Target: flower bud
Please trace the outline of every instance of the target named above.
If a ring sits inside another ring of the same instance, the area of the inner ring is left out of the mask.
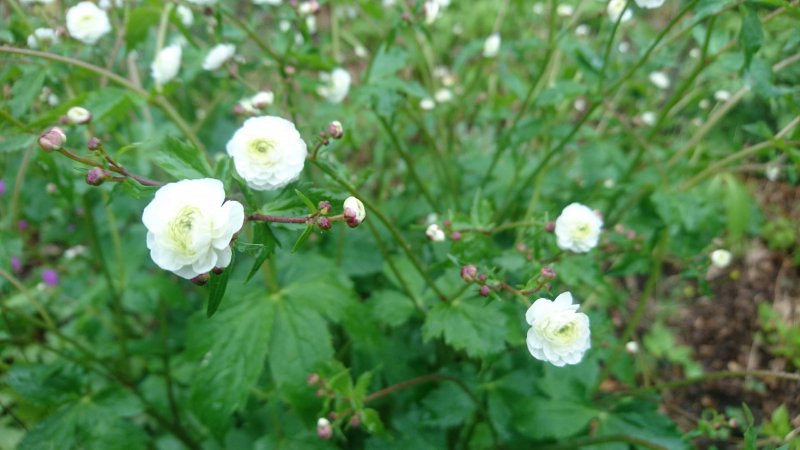
[[[6,188],[5,182],[4,180],[0,180],[0,196],[2,196],[5,194]]]
[[[307,383],[310,387],[311,386],[317,385],[320,381],[320,376],[316,373],[310,373],[307,379]]]
[[[462,236],[461,232],[457,231],[456,231],[451,234],[451,239],[454,241],[460,241],[462,237]]]
[[[95,186],[99,186],[104,183],[108,179],[107,175],[104,170],[98,167],[93,167],[87,172],[86,177],[86,181],[88,185]]]
[[[91,113],[86,109],[82,107],[77,106],[70,108],[67,112],[67,117],[69,120],[69,122],[75,125],[84,124],[88,123],[92,117]]]
[[[11,257],[11,267],[13,272],[18,273],[22,270],[22,263],[19,257],[15,255]]]
[[[436,224],[432,224],[428,226],[425,233],[428,239],[434,242],[443,242],[446,238],[444,231]]]
[[[93,138],[90,138],[87,144],[87,148],[91,151],[95,151],[100,149],[102,148],[102,144],[101,140],[96,137],[91,137]]]
[[[52,128],[41,135],[38,140],[39,145],[46,153],[54,150],[60,150],[63,146],[67,138],[64,132],[58,128]]]
[[[479,294],[484,297],[488,297],[490,292],[490,290],[489,286],[485,285],[484,285],[480,287]]]
[[[712,252],[710,256],[711,261],[714,266],[721,269],[726,268],[731,263],[732,257],[730,252],[723,249],[719,249]]]
[[[548,233],[553,233],[555,230],[555,224],[554,222],[550,222],[546,224],[545,229]]]
[[[341,122],[337,121],[333,121],[328,124],[328,134],[331,138],[335,139],[339,139],[343,137],[344,130]]]
[[[317,224],[321,230],[329,230],[333,227],[332,226],[331,220],[327,217],[322,216],[324,217],[319,217],[317,220]]]
[[[484,273],[481,273],[478,277],[478,281],[482,283],[483,283],[487,280],[488,276]]]
[[[543,267],[540,272],[542,277],[546,279],[553,279],[557,277],[556,273],[554,269],[550,267]]]
[[[251,102],[252,106],[258,109],[263,109],[270,105],[274,103],[274,93],[270,91],[261,91],[251,98]]]
[[[47,183],[46,188],[46,192],[49,194],[55,194],[58,190],[58,189],[57,185],[51,182],[52,183]]]
[[[461,268],[460,274],[462,279],[466,282],[474,282],[477,278],[477,269],[475,265],[466,265]]]
[[[225,270],[225,268],[218,267],[214,267],[211,272],[217,275],[221,275]]]
[[[59,277],[57,271],[50,269],[48,269],[42,272],[42,281],[47,285],[53,287],[57,286],[59,281]]]
[[[322,417],[318,419],[317,426],[317,434],[319,438],[323,440],[330,440],[333,434],[333,430],[329,421],[327,418]]]
[[[632,355],[638,353],[638,351],[639,347],[637,342],[633,341],[628,341],[625,346],[626,352]]]
[[[344,212],[344,216],[348,225],[352,228],[357,227],[365,219],[366,213],[363,203],[358,199],[352,196],[346,199],[343,206]]]
[[[20,219],[18,222],[18,228],[20,231],[24,231],[28,229],[29,227],[29,225],[27,221],[23,219]]]
[[[321,215],[322,214],[328,214],[330,211],[332,207],[331,203],[323,200],[318,203],[318,209]]]
[[[190,281],[195,284],[199,286],[203,286],[208,283],[209,279],[210,278],[208,273],[204,273],[197,276],[191,279]]]

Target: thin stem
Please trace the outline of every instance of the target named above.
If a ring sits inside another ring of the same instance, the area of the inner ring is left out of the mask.
[[[470,398],[475,404],[480,404],[479,400],[464,382],[457,378],[452,376],[441,374],[429,374],[401,382],[380,390],[368,395],[363,399],[365,403],[379,399],[395,392],[415,385],[437,381],[447,381],[452,382],[459,386]]]
[[[396,266],[386,246],[372,221],[367,221],[366,223],[374,238],[378,246],[379,250],[388,264],[390,269],[397,279],[397,280],[412,302],[414,306],[419,312],[424,314],[422,303],[417,294],[411,288],[403,276],[401,271]]]
[[[631,4],[631,0],[627,0],[626,4],[614,22],[610,35],[605,47],[603,61],[598,79],[597,89],[598,93],[602,91],[603,84],[605,80],[605,76],[610,56],[611,50],[615,37],[626,11],[627,11]]]
[[[210,161],[211,159],[207,149],[203,143],[179,114],[165,98],[161,96],[152,97],[147,91],[123,77],[103,68],[76,59],[42,51],[16,48],[5,45],[0,46],[0,53],[6,53],[23,55],[42,58],[66,64],[84,69],[111,80],[145,99],[162,109],[188,139],[203,152]]]
[[[353,186],[325,164],[321,164],[318,160],[312,158],[311,162],[354,196],[358,197],[370,212],[376,215],[378,218],[390,232],[396,241],[401,247],[415,268],[439,298],[442,301],[446,301],[447,297],[439,288],[427,272],[422,266],[416,254],[393,223],[373,202],[359,194],[357,190]]]
[[[311,216],[295,217],[280,216],[268,215],[255,213],[247,216],[247,220],[252,221],[271,222],[282,223],[305,224],[309,222],[312,218]]]

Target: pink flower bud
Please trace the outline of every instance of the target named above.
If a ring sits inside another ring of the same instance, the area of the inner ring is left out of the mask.
[[[485,285],[484,285],[480,287],[479,294],[484,297],[488,297],[490,292],[490,290],[489,286]]]
[[[202,286],[207,284],[210,278],[208,273],[204,273],[197,276],[191,279],[191,282],[199,286]]]
[[[461,240],[462,236],[462,234],[458,231],[456,231],[451,234],[451,238],[453,241],[457,241]]]
[[[486,281],[488,277],[486,274],[483,273],[478,276],[478,280],[482,283]]]
[[[349,422],[349,426],[352,428],[356,428],[360,427],[361,423],[361,419],[359,414],[355,414],[350,418]]]
[[[88,185],[95,186],[99,186],[105,182],[108,177],[104,170],[98,167],[93,167],[87,172],[86,177],[86,181]]]
[[[331,203],[323,200],[318,203],[318,208],[320,213],[323,214],[328,214],[330,211],[332,207]]]
[[[38,140],[39,145],[46,153],[54,150],[60,150],[65,143],[67,138],[64,132],[58,128],[52,128],[41,135]]]
[[[341,122],[337,121],[331,121],[328,126],[328,134],[331,138],[335,139],[339,139],[343,137],[344,131]]]
[[[550,222],[546,224],[545,229],[548,233],[553,233],[555,230],[555,224],[554,222]]]
[[[460,274],[462,279],[466,282],[474,282],[477,278],[477,269],[475,265],[466,265],[461,268]]]
[[[556,278],[557,275],[554,269],[550,267],[543,267],[540,272],[542,277],[546,279],[552,279]]]
[[[310,373],[307,379],[307,383],[310,387],[311,386],[317,385],[320,381],[320,376],[316,373]]]
[[[220,275],[225,272],[225,268],[215,267],[212,269],[212,273],[217,274],[215,275]]]
[[[101,147],[102,149],[102,144],[101,140],[96,137],[91,137],[93,138],[90,138],[87,144],[87,148],[91,151],[95,151],[100,149]]]
[[[321,230],[329,230],[333,227],[332,226],[331,220],[327,217],[322,216],[324,217],[319,217],[317,220],[317,224]]]
[[[322,417],[318,419],[317,426],[317,434],[319,438],[323,440],[327,440],[331,439],[333,434],[333,430],[329,421],[327,418]]]

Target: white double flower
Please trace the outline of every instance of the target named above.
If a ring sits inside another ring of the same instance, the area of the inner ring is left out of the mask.
[[[527,322],[531,327],[528,332],[526,340],[528,349],[533,357],[560,367],[569,364],[576,364],[581,361],[586,351],[591,347],[590,322],[586,314],[578,312],[579,304],[573,304],[573,299],[570,292],[563,292],[553,301],[542,298],[535,301],[527,311],[525,316]]]

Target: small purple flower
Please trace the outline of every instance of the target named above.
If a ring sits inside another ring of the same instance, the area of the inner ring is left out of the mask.
[[[42,271],[42,281],[49,286],[54,287],[58,285],[59,279],[58,273],[55,270],[49,269]]]
[[[16,273],[20,272],[22,268],[22,263],[19,257],[15,256],[11,256],[11,266],[12,270]]]
[[[18,228],[20,231],[24,231],[28,229],[29,225],[27,221],[23,219],[22,219],[18,221]]]
[[[0,180],[0,196],[3,196],[5,193],[6,187],[5,182],[4,180]]]

